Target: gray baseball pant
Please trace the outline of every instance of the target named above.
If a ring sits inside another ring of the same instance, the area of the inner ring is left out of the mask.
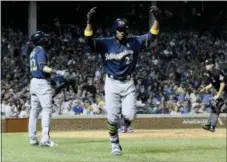
[[[41,111],[41,119],[42,133],[41,142],[47,142],[50,138],[49,133],[50,129],[50,125],[52,110],[52,98],[53,92],[52,94],[51,86],[49,81],[45,79],[39,79],[33,78],[31,81],[30,87],[31,99],[31,108],[29,118],[28,132],[29,136],[29,140],[36,141],[37,141],[36,128],[37,120],[40,113]]]
[[[121,81],[115,80],[106,76],[105,85],[105,100],[106,104],[107,118],[110,123],[114,124],[118,124],[120,119],[120,117],[121,113],[124,117],[124,118],[130,121],[134,120],[134,119],[136,115],[136,98],[135,87],[134,83],[133,78],[129,79],[130,80]]]

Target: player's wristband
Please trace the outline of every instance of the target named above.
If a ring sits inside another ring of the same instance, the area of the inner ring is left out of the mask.
[[[91,30],[92,31],[85,30],[84,33],[85,36],[92,36],[93,35],[93,31]]]
[[[159,30],[156,30],[152,28],[151,27],[150,32],[154,35],[158,35],[159,34]]]
[[[44,66],[43,69],[44,72],[48,73],[52,73],[53,71],[53,69],[47,66]]]

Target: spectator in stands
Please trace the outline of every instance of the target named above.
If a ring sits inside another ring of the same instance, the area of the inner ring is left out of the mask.
[[[83,112],[83,108],[80,103],[82,102],[78,99],[74,99],[76,100],[73,100],[72,105],[72,109],[75,115],[81,115]]]
[[[149,45],[140,54],[134,78],[137,83],[136,85],[138,97],[138,105],[141,113],[165,113],[169,112],[170,114],[179,113],[190,113],[190,111],[196,113],[209,111],[209,100],[211,96],[211,92],[201,95],[196,93],[196,90],[203,85],[202,78],[204,65],[201,62],[208,57],[215,59],[217,64],[214,66],[221,67],[227,72],[227,45],[225,37],[214,37],[209,33],[198,33],[194,31],[182,31],[172,32],[162,32],[158,40]],[[77,25],[65,25],[61,24],[59,19],[55,19],[55,28],[51,29],[53,33],[52,38],[54,45],[49,51],[51,59],[50,64],[57,68],[62,69],[68,68],[73,71],[73,75],[75,78],[75,85],[77,85],[77,92],[70,90],[65,93],[61,92],[55,99],[55,105],[54,114],[56,115],[65,113],[69,115],[78,115],[82,113],[92,115],[101,113],[105,115],[105,101],[103,100],[104,92],[104,77],[103,68],[99,66],[101,62],[100,56],[91,54],[89,48],[85,45],[81,28]],[[2,28],[1,48],[2,66],[1,70],[2,92],[2,99],[3,115],[17,117],[26,116],[24,111],[28,111],[30,106],[29,103],[29,63],[27,55],[25,57],[25,50],[28,37],[23,32],[9,28]],[[108,28],[99,28],[95,34],[109,36],[111,30]],[[67,106],[61,110],[61,105],[67,105],[66,102],[72,102],[72,106]],[[128,35],[137,34],[136,30]],[[78,103],[73,102],[78,99]]]

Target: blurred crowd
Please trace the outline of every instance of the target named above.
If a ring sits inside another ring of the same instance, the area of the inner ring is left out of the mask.
[[[191,30],[184,30],[175,32],[161,32],[159,37],[154,41],[149,44],[145,44],[145,46],[140,53],[134,76],[137,92],[137,105],[139,114],[177,114],[202,113],[210,111],[209,102],[212,95],[213,91],[205,94],[200,94],[199,89],[207,84],[203,77],[205,72],[204,60],[207,58],[213,58],[216,63],[216,67],[222,69],[227,74],[227,44],[226,37],[218,37],[214,37],[208,32],[201,33]],[[71,87],[69,90],[65,89],[56,96],[53,101],[54,104],[53,115],[85,115],[106,114],[104,92],[105,74],[103,70],[101,57],[91,53],[89,47],[85,44],[83,36],[83,29],[76,25],[61,25],[56,18],[55,25],[51,30],[52,32],[51,36],[52,46],[48,51],[50,59],[50,67],[63,70],[67,69],[71,72],[78,90],[74,91]],[[9,117],[27,117],[29,113],[30,105],[29,85],[30,79],[29,63],[28,54],[25,52],[27,47],[25,43],[29,40],[27,35],[18,30],[10,28],[2,28],[1,47],[1,89],[1,106],[2,114]],[[111,36],[110,28],[96,28],[95,37],[105,36]],[[141,33],[131,30],[129,35],[136,35]]]

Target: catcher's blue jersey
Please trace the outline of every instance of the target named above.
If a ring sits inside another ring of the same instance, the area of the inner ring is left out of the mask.
[[[103,61],[105,72],[110,75],[119,76],[121,77],[124,76],[130,75],[134,70],[137,62],[138,54],[144,42],[147,41],[151,40],[153,34],[149,33],[144,35],[131,37],[127,38],[127,43],[123,45],[116,42],[116,40],[114,37],[104,38],[95,38],[93,39],[95,47],[95,52],[99,54],[101,54]]]
[[[30,54],[30,68],[31,74],[33,78],[37,78],[44,79],[50,77],[50,74],[45,73],[44,71],[43,73],[43,67],[48,64],[48,60],[46,51],[42,48],[43,47],[38,46],[33,49],[33,50]]]

